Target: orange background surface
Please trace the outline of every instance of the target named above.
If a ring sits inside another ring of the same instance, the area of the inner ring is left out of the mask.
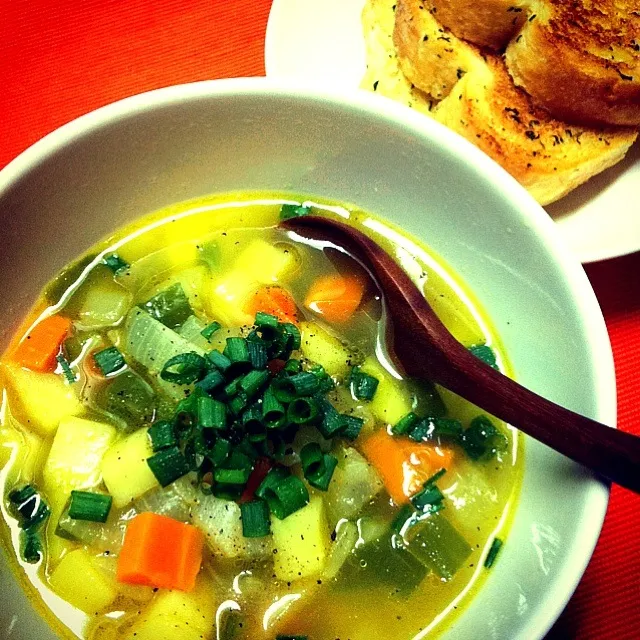
[[[0,168],[6,164],[32,143],[68,121],[95,108],[136,93],[173,84],[225,77],[264,75],[263,51],[264,37],[271,0],[53,0],[0,0]],[[549,638],[579,638],[583,640],[620,640],[640,638],[640,497],[614,486],[602,535],[586,574]],[[640,253],[585,267],[602,307],[613,346],[618,382],[619,428],[640,434],[640,381],[638,365],[640,358]]]

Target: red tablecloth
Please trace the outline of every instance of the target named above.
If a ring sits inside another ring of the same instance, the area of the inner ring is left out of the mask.
[[[1,0],[0,21],[0,168],[49,131],[85,112],[131,94],[173,84],[215,78],[264,74],[263,57],[264,34],[271,0],[184,0]],[[640,498],[614,486],[604,528],[594,556],[577,591],[549,637],[610,640],[640,639],[640,607],[638,603],[640,570]],[[640,253],[627,257],[587,266],[586,270],[602,306],[612,342],[618,376],[619,428],[640,434],[640,378],[637,363],[640,358]]]

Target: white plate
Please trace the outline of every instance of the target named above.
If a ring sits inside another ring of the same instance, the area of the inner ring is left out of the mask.
[[[331,88],[352,88],[358,86],[365,70],[365,52],[360,17],[365,0],[274,0],[269,19],[266,37],[265,56],[267,75],[276,78],[293,78],[307,84],[324,85]],[[599,175],[557,203],[547,207],[568,247],[584,263],[628,254],[640,249],[640,198],[637,191],[640,186],[640,143],[636,143],[622,163]]]

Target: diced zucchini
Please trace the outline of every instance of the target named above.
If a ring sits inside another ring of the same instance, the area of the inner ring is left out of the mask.
[[[301,350],[305,358],[321,365],[330,376],[345,377],[353,365],[358,364],[356,354],[338,339],[313,322],[300,322],[301,338]]]
[[[102,462],[102,474],[104,482],[113,498],[113,504],[117,509],[124,506],[151,489],[159,486],[158,482],[147,463],[147,459],[153,455],[153,451],[147,429],[142,428],[114,444],[106,453]]]
[[[351,519],[358,515],[364,506],[368,503],[381,491],[383,484],[376,471],[360,453],[353,448],[349,447],[339,450],[336,454],[338,462],[325,497],[329,525],[333,528],[341,518]]]
[[[250,279],[262,284],[273,284],[285,280],[295,272],[297,264],[295,248],[285,245],[275,245],[260,239],[255,239],[239,254],[235,265],[235,269],[245,274]]]
[[[395,379],[389,372],[385,370],[375,358],[369,356],[361,366],[362,371],[378,379],[379,383],[375,395],[368,405],[370,410],[379,422],[393,425],[413,409],[413,400],[410,393],[400,380]]]
[[[12,412],[32,430],[41,435],[47,436],[55,432],[61,420],[68,417],[78,415],[83,412],[83,407],[76,394],[76,387],[67,383],[62,375],[34,372],[5,362],[0,369],[4,378],[12,392],[9,396],[9,406]]]
[[[216,594],[212,584],[205,576],[199,576],[193,591],[189,593],[174,591],[160,590],[150,603],[140,614],[131,626],[122,635],[122,640],[162,640],[171,638],[173,640],[209,640],[213,635],[215,626],[216,604]]]
[[[314,495],[306,506],[282,520],[272,517],[271,522],[275,553],[274,554],[274,568],[277,578],[286,581],[291,581],[320,574],[325,566],[329,544],[328,528],[324,510],[324,502],[320,496]]]
[[[92,556],[85,549],[76,549],[65,555],[50,576],[49,581],[52,588],[60,597],[79,609],[90,615],[102,612],[114,601],[118,593],[115,587],[95,564]]]
[[[94,330],[114,326],[123,320],[131,304],[132,296],[127,290],[112,280],[104,280],[94,287],[89,288],[81,294],[82,298],[77,314],[77,324],[80,329],[87,330]]]

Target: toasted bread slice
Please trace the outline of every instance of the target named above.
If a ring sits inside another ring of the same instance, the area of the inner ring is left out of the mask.
[[[376,91],[428,114],[470,140],[498,162],[527,188],[542,205],[553,202],[589,178],[621,160],[636,137],[636,132],[628,129],[598,129],[569,126],[552,118],[543,110],[534,106],[526,93],[514,86],[501,58],[495,55],[485,55],[441,27],[430,12],[417,9],[411,0],[368,0],[362,17],[367,49],[368,70],[362,84],[363,88]],[[398,25],[395,40],[404,39],[403,47],[398,46],[398,53],[434,46],[435,55],[424,52],[418,58],[423,66],[399,58],[394,47],[394,25]],[[442,89],[443,82],[433,84],[433,78],[441,58],[446,53],[454,63],[446,65],[447,72],[439,77],[449,83],[447,92]],[[435,32],[447,39],[441,40],[423,37]],[[404,78],[401,68],[403,62],[412,79]],[[451,69],[457,70],[453,79]],[[441,48],[443,41],[448,51]]]
[[[640,3],[636,0],[537,0],[519,35],[507,46],[505,57],[509,71],[516,84],[524,88],[538,104],[544,107],[556,117],[572,122],[595,123],[635,126],[640,125]]]
[[[476,0],[472,2],[468,0],[428,0],[425,4],[425,9],[431,11],[440,24],[458,37],[480,46],[496,50],[503,50],[509,41],[517,34],[529,15],[529,10],[533,0]]]

